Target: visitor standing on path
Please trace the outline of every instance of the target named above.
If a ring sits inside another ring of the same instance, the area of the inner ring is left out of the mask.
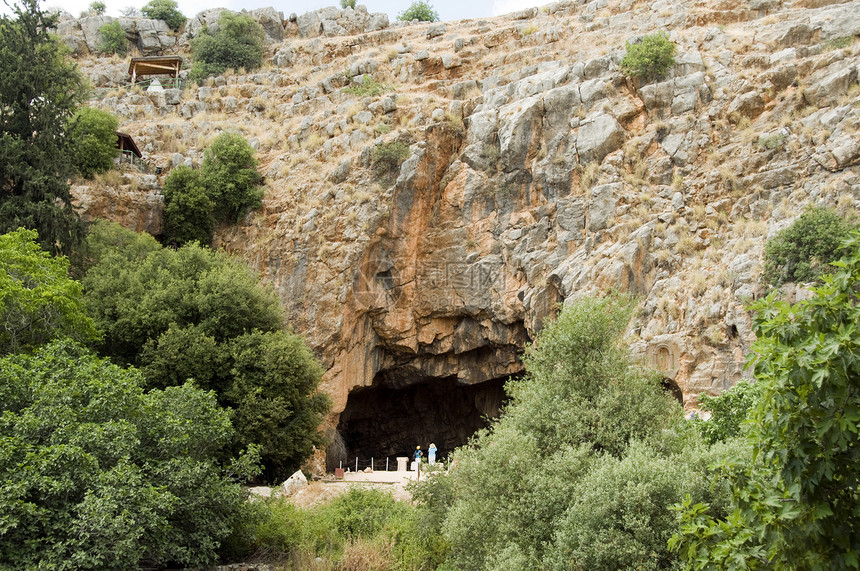
[[[416,467],[416,471],[420,470],[420,465],[422,460],[423,454],[423,453],[420,446],[417,446],[414,454],[414,458]]]
[[[431,467],[435,464],[437,448],[435,444],[431,442],[428,452],[428,462]]]

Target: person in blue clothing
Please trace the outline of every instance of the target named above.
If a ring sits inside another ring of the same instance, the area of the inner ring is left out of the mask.
[[[433,443],[431,443],[428,452],[428,462],[431,467],[435,464],[437,449],[436,445]]]
[[[416,466],[416,470],[419,470],[423,455],[423,453],[420,446],[417,446],[414,454],[414,458]]]

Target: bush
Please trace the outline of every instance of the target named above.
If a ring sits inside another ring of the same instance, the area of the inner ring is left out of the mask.
[[[371,75],[364,75],[361,82],[355,82],[344,88],[344,92],[345,92],[362,97],[371,97],[380,95],[387,90],[385,85],[376,81]]]
[[[777,287],[787,282],[805,283],[819,280],[822,275],[834,271],[828,264],[838,259],[842,251],[842,242],[847,239],[853,226],[837,215],[835,211],[821,207],[815,207],[807,210],[789,227],[780,232],[768,241],[765,248],[765,260],[762,280],[769,285]]]
[[[177,31],[185,23],[186,18],[178,9],[178,3],[174,0],[151,0],[141,8],[141,13],[148,18],[164,21],[172,30]]]
[[[674,56],[676,52],[676,46],[670,41],[667,33],[662,30],[656,33],[644,36],[639,43],[632,44],[627,41],[626,48],[626,54],[620,63],[622,71],[629,76],[649,80],[656,79],[664,75],[675,62]]]
[[[117,130],[119,123],[116,117],[107,112],[89,107],[82,107],[72,119],[69,131],[69,137],[75,149],[74,159],[75,167],[85,178],[90,178],[96,173],[104,173],[114,167],[114,159],[120,155],[120,151],[117,145]]]
[[[416,0],[405,10],[398,15],[398,20],[405,21],[410,21],[414,20],[430,22],[434,22],[439,21],[439,16],[431,4],[422,0]]]
[[[199,172],[185,165],[173,169],[165,180],[163,191],[165,205],[163,223],[164,243],[178,246],[195,241],[203,245],[211,244],[214,229],[213,204],[202,182]]]
[[[104,24],[98,29],[99,41],[99,49],[102,53],[111,54],[117,54],[124,57],[127,53],[128,43],[125,32],[118,21],[113,21]]]
[[[256,169],[257,162],[254,156],[255,151],[243,136],[237,133],[228,131],[219,135],[205,152],[201,167],[201,180],[215,206],[215,212],[218,219],[237,221],[248,211],[260,207],[264,189],[260,188],[261,178]]]
[[[194,61],[190,76],[193,81],[199,82],[212,75],[222,74],[228,68],[238,69],[242,68],[248,71],[254,70],[262,66],[264,32],[261,26],[249,16],[225,11],[218,20],[218,32],[213,35],[205,31],[191,42]]]
[[[219,463],[220,450],[232,440],[229,412],[218,407],[214,395],[188,385],[144,393],[139,372],[124,369],[96,357],[69,341],[50,344],[30,356],[18,355],[0,359],[0,431],[4,435],[0,479],[4,483],[0,501],[0,568],[125,569],[154,566],[209,567],[217,561],[217,548],[247,511],[246,492],[229,474],[244,480],[254,474],[254,451],[224,469]]]
[[[106,5],[102,1],[96,0],[89,5],[89,10],[92,14],[99,15],[103,15],[106,9]]]
[[[356,4],[356,0],[341,0],[340,5],[342,9],[351,8],[355,8]]]
[[[388,180],[396,177],[396,175],[401,165],[409,155],[409,148],[403,141],[391,141],[393,142],[379,144],[374,148],[371,159],[371,167],[375,175],[380,178]]]

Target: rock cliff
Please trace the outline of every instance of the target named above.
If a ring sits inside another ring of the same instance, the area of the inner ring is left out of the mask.
[[[595,0],[560,2],[502,17],[437,24],[393,23],[366,11],[329,9],[283,19],[280,28],[269,11],[259,17],[270,39],[268,64],[255,74],[219,76],[205,86],[151,93],[123,86],[126,61],[81,56],[80,65],[102,89],[92,103],[120,116],[121,130],[133,134],[151,166],[196,165],[210,140],[223,129],[238,129],[258,148],[266,183],[264,206],[237,225],[218,228],[215,245],[244,257],[279,289],[293,327],[307,337],[326,365],[324,388],[334,399],[333,425],[338,425],[350,452],[377,456],[402,453],[429,438],[443,450],[463,442],[484,415],[498,411],[503,380],[522,371],[518,355],[558,304],[584,294],[612,290],[631,292],[641,301],[630,335],[631,346],[694,406],[699,392],[717,393],[739,380],[753,335],[745,305],[762,292],[759,281],[764,242],[811,204],[824,204],[852,214],[860,203],[860,2],[748,0],[668,1]],[[127,171],[125,180],[75,188],[88,215],[112,217],[134,228],[159,233],[158,187]],[[618,70],[626,45],[662,28],[678,47],[677,64],[657,82],[632,81]],[[375,148],[396,142],[408,145],[408,158],[389,176],[374,167]],[[182,49],[196,25],[213,17],[205,12],[189,22],[189,31],[159,46]],[[75,24],[65,23],[66,42],[75,46]]]

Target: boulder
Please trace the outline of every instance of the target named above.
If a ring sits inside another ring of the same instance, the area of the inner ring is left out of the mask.
[[[576,137],[576,148],[581,165],[593,162],[601,162],[605,156],[621,147],[625,138],[624,130],[615,118],[610,115],[603,114],[590,121],[584,123],[579,127]]]
[[[256,9],[250,12],[250,16],[260,24],[265,32],[267,42],[282,42],[285,36],[283,22],[280,14],[270,7]]]
[[[291,496],[308,486],[308,481],[302,471],[298,470],[286,480],[281,485],[284,495]]]

